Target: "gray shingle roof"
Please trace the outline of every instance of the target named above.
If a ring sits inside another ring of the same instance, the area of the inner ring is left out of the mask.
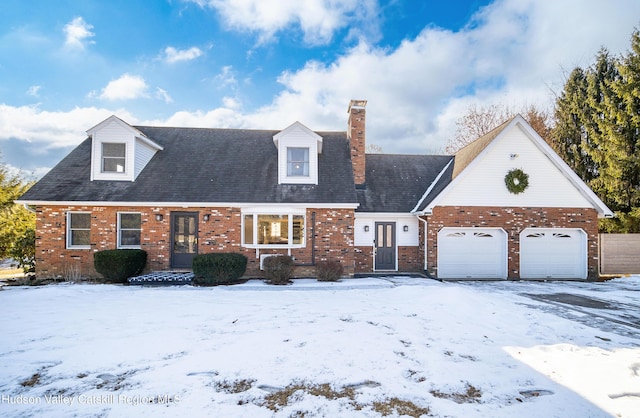
[[[413,209],[440,173],[454,157],[450,156],[418,155],[403,155],[369,154],[366,158],[366,184],[364,189],[357,190],[358,198],[360,205],[357,212],[401,212],[408,213]],[[422,203],[422,207],[426,206],[451,180],[451,165],[445,174],[439,180],[437,184]]]
[[[90,162],[91,140],[87,138],[25,194],[20,200],[27,201],[94,201],[117,202],[182,202],[279,203],[326,203],[353,204],[357,203],[346,132],[317,132],[323,139],[323,152],[318,159],[318,185],[278,185],[277,150],[272,137],[280,131],[260,130],[149,127],[135,126],[142,132],[165,149],[156,154],[134,182],[124,181],[90,181]]]

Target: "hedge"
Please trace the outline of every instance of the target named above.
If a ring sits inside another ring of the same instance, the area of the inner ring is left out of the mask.
[[[125,283],[127,279],[141,273],[145,266],[147,259],[147,255],[146,251],[138,249],[118,249],[114,250],[105,250],[94,253],[94,266],[96,271],[102,275],[107,281],[119,283]]]
[[[247,257],[242,254],[236,253],[210,253],[196,255],[193,259],[192,267],[194,275],[194,283],[201,285],[208,285],[227,284],[236,281],[245,273],[247,264]]]

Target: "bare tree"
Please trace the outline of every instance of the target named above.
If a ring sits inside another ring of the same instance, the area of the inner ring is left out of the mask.
[[[524,106],[519,113],[504,105],[493,104],[479,107],[473,103],[468,109],[467,113],[460,118],[456,123],[456,132],[454,137],[445,145],[445,153],[452,155],[465,146],[486,134],[518,113],[522,115],[543,139],[549,138],[551,120],[551,116],[546,112],[532,105]]]

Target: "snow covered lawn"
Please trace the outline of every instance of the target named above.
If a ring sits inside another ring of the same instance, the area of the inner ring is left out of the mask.
[[[576,312],[564,318],[554,305],[520,295],[524,293],[598,293],[597,284],[534,283],[444,283],[423,279],[397,278],[391,280],[370,278],[324,284],[302,279],[287,287],[269,286],[257,281],[230,287],[203,288],[65,284],[34,288],[4,288],[0,294],[0,416],[71,416],[352,417],[409,416],[500,417],[563,417],[638,416],[640,409],[640,337],[627,327],[627,333],[589,325],[589,315]],[[634,277],[598,284],[607,287],[607,298],[628,305],[640,292],[640,278]]]

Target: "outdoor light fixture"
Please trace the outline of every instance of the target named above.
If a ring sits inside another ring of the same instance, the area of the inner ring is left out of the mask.
[[[161,214],[156,214],[155,218],[156,218],[157,221],[162,221],[163,219],[163,215]]]
[[[364,227],[364,231],[367,232],[369,232],[369,225],[365,225]]]
[[[403,227],[403,231],[406,232],[410,231],[409,230],[409,226],[408,225],[404,225]]]
[[[203,217],[203,221],[207,222],[208,220],[209,222],[210,216],[209,214],[208,214],[204,214]]]

